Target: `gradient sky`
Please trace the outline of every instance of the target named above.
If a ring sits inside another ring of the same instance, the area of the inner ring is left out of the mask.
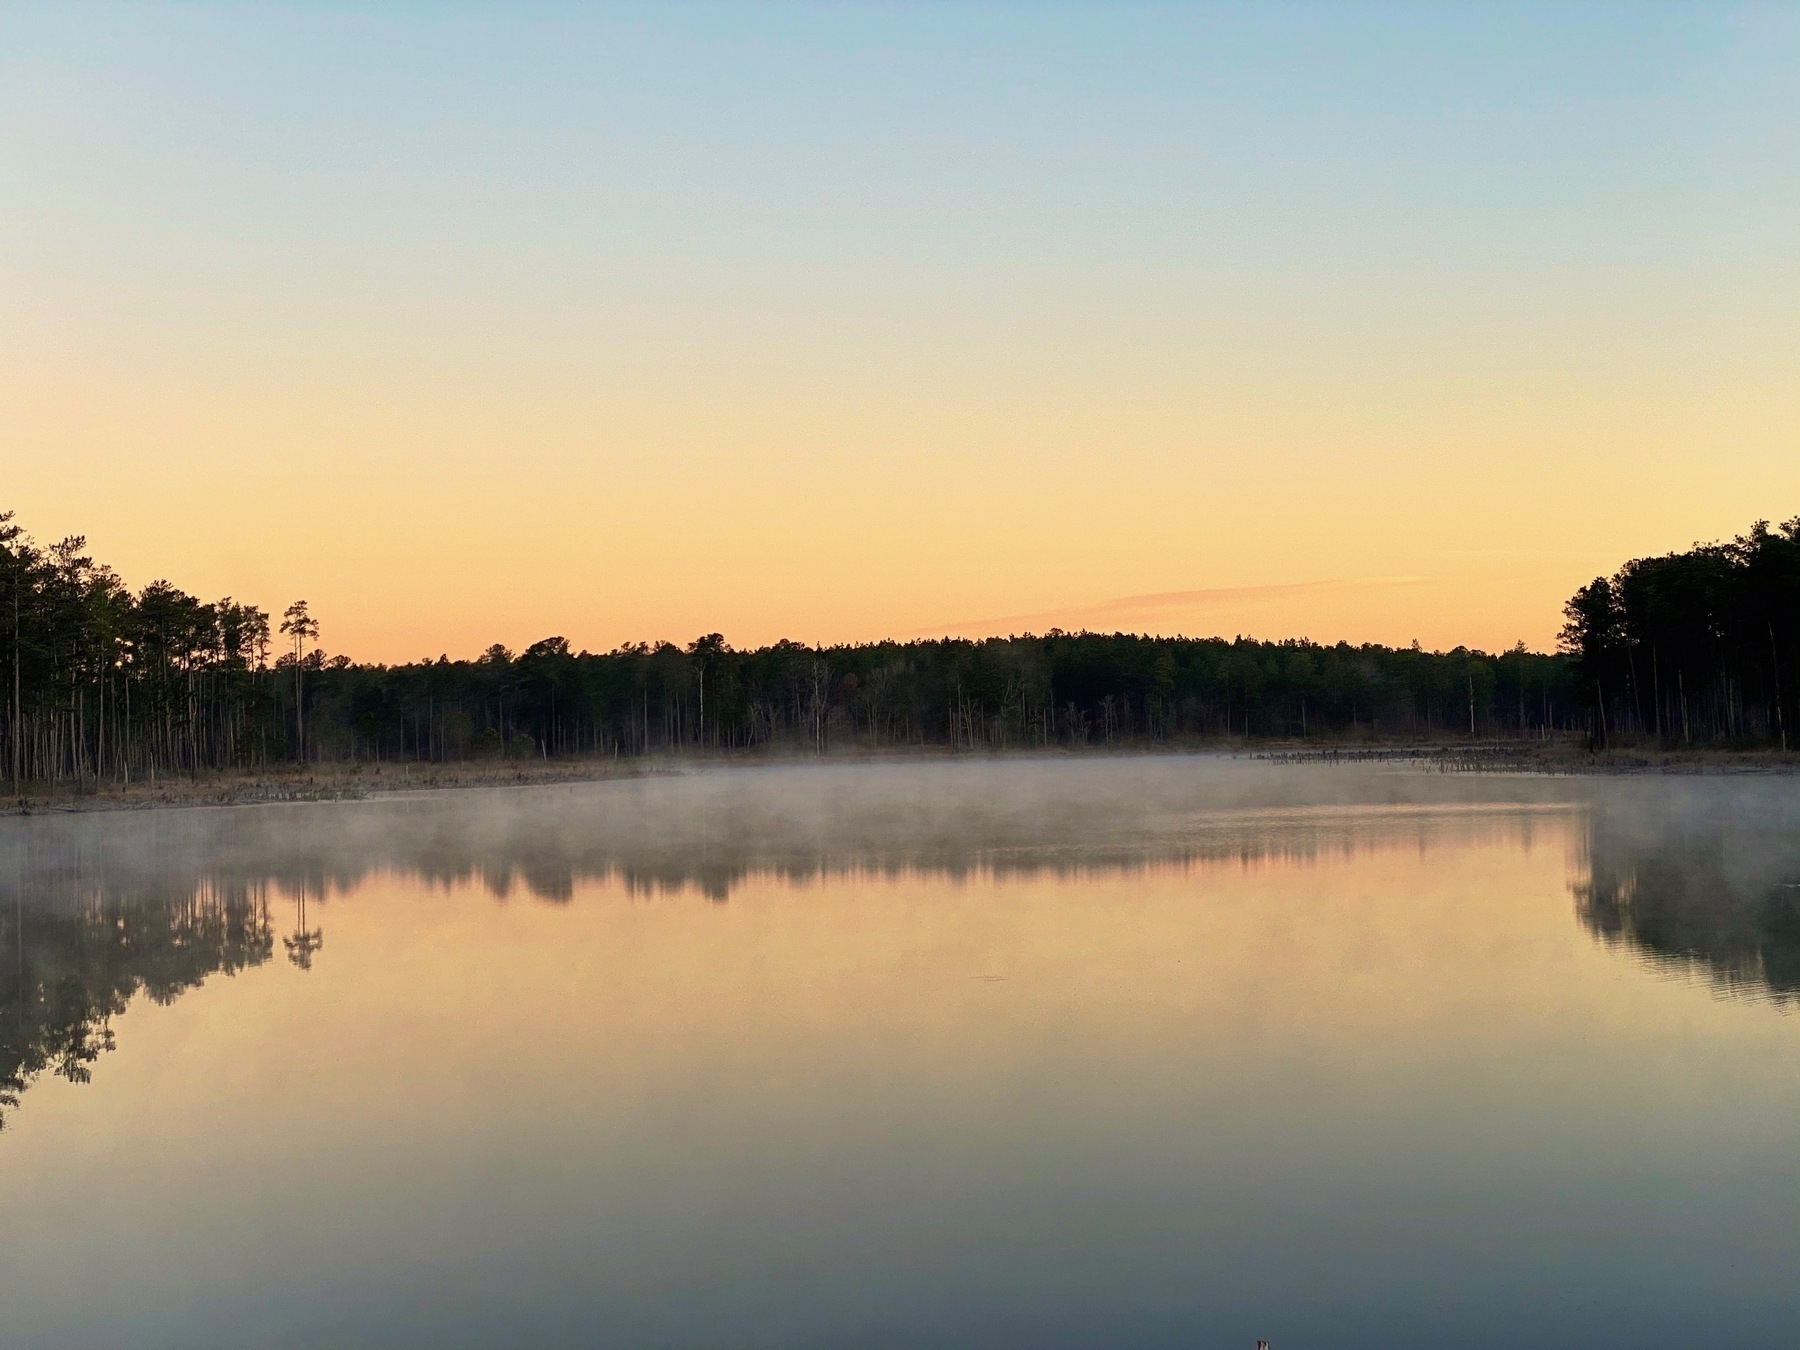
[[[1484,646],[1552,642],[1563,598],[1597,571],[1800,511],[1800,5],[1407,4],[1213,6],[1086,4],[0,6],[0,503],[43,540],[78,531],[135,586],[155,578],[276,608],[304,595],[324,620],[327,649],[386,661],[565,634],[580,647],[721,631],[736,645],[1072,626]]]

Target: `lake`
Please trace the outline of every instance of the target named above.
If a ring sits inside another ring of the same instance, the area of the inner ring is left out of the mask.
[[[1757,1346],[1800,1340],[1800,780],[1782,777],[1546,778],[1180,756],[748,767],[570,786],[430,793],[357,801],[0,820],[0,1259],[0,1344],[10,1347],[384,1346],[1066,1347]]]

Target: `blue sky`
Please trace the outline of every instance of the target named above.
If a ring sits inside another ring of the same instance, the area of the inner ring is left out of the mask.
[[[1402,637],[1414,605],[1429,636],[1450,640],[1463,591],[1492,588],[1496,537],[1523,589],[1470,625],[1469,640],[1548,636],[1565,587],[1620,554],[1675,546],[1794,508],[1800,192],[1800,6],[1420,4],[0,6],[0,346],[9,498],[44,533],[84,529],[131,573],[187,569],[193,586],[305,586],[321,564],[282,543],[301,522],[347,562],[317,581],[367,644],[462,575],[453,556],[391,524],[422,491],[436,513],[484,513],[531,571],[619,568],[661,538],[693,567],[588,619],[598,640],[661,622],[842,635],[915,628],[969,613],[1038,613],[1127,595],[1398,576],[1436,578],[1337,630]],[[814,548],[763,547],[740,595],[715,578],[755,543],[739,532],[743,503],[829,522]],[[534,500],[564,536],[598,512],[614,523],[620,553],[534,544]],[[1006,519],[942,498],[946,477],[992,498],[1032,483]],[[807,560],[822,547],[844,554],[856,585],[824,586]],[[309,507],[282,504],[287,484],[360,484]],[[896,561],[923,550],[979,556],[975,569]],[[374,566],[397,578],[379,605],[355,585]],[[1600,491],[1618,516],[1597,527],[1577,505]],[[1325,634],[1331,615],[1263,614]],[[1335,523],[1347,506],[1368,520],[1366,537]],[[1170,498],[1193,501],[1190,538]]]

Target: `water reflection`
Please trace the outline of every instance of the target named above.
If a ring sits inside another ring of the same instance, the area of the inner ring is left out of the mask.
[[[1299,864],[1372,850],[1503,840],[1527,847],[1548,813],[1584,812],[1586,843],[1570,877],[1580,921],[1604,942],[1630,945],[1657,962],[1707,970],[1723,990],[1786,1001],[1800,993],[1800,815],[1761,785],[1594,785],[1542,779],[1456,778],[1394,772],[1100,761],[1074,767],[928,766],[776,771],[345,803],[9,821],[0,834],[7,900],[0,914],[0,1001],[0,1129],[28,1083],[46,1071],[81,1082],[114,1039],[110,1023],[138,993],[164,1004],[213,977],[264,964],[275,950],[271,909],[292,906],[292,930],[280,938],[289,961],[307,972],[325,944],[318,906],[384,873],[442,888],[478,884],[494,896],[565,904],[582,885],[614,882],[641,899],[695,894],[722,904],[751,877],[804,885],[824,879],[922,874],[956,879],[1111,875],[1171,866]]]
[[[1795,1022],[1767,1002],[1791,946],[1756,906],[1790,874],[1791,784],[1595,783],[1273,771],[1173,760],[735,773],[683,780],[307,806],[0,823],[0,1019],[13,1091],[38,1074],[0,1140],[0,1204],[21,1240],[0,1246],[0,1342],[23,1347],[322,1345],[992,1346],[1273,1345],[1774,1345],[1796,1323]],[[1640,970],[1639,945],[1658,943],[1721,979],[1727,998]],[[1710,894],[1751,920],[1701,921]]]
[[[283,938],[283,944],[291,962],[302,970],[310,970],[313,963],[313,956],[323,945],[323,929],[308,927],[307,912],[307,890],[304,882],[295,894],[296,926],[294,933]]]
[[[0,879],[10,855],[14,888],[30,903],[60,905],[97,887],[270,883],[289,895],[350,889],[383,870],[441,886],[480,884],[503,900],[519,889],[542,900],[567,901],[578,883],[616,880],[642,896],[695,890],[720,902],[753,874],[804,883],[836,875],[926,873],[953,877],[1031,875],[1226,858],[1298,860],[1355,848],[1375,835],[1415,834],[1446,818],[1520,807],[1564,807],[1577,800],[1567,779],[1455,777],[1352,768],[1322,770],[1185,757],[1157,760],[904,764],[727,772],[563,787],[414,795],[372,801],[84,816],[0,822]]]
[[[110,1022],[138,993],[165,1005],[215,974],[229,974],[267,962],[274,946],[265,885],[205,878],[170,889],[140,885],[87,887],[72,904],[27,904],[20,890],[0,919],[0,948],[10,957],[0,975],[0,1127],[30,1080],[47,1071],[79,1083],[87,1081],[100,1054],[115,1047]]]
[[[1725,793],[1710,801],[1684,800],[1685,810],[1670,810],[1667,803],[1602,804],[1590,817],[1583,863],[1572,882],[1580,921],[1600,940],[1634,949],[1655,967],[1676,974],[1701,973],[1723,992],[1788,1004],[1800,998],[1800,823],[1776,793],[1755,798],[1749,810],[1741,794]]]

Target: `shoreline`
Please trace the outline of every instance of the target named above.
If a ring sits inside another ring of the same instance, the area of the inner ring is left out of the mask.
[[[656,757],[514,761],[331,763],[296,769],[217,771],[122,784],[40,786],[0,798],[0,816],[359,800],[409,792],[605,782],[731,767],[979,758],[1064,758],[1211,753],[1275,764],[1409,766],[1435,772],[1624,776],[1800,773],[1800,753],[1771,750],[1667,750],[1627,747],[1592,753],[1577,742],[1457,742],[1331,743],[1297,742],[1154,744],[965,751],[933,746],[847,749],[816,756],[762,750]]]

